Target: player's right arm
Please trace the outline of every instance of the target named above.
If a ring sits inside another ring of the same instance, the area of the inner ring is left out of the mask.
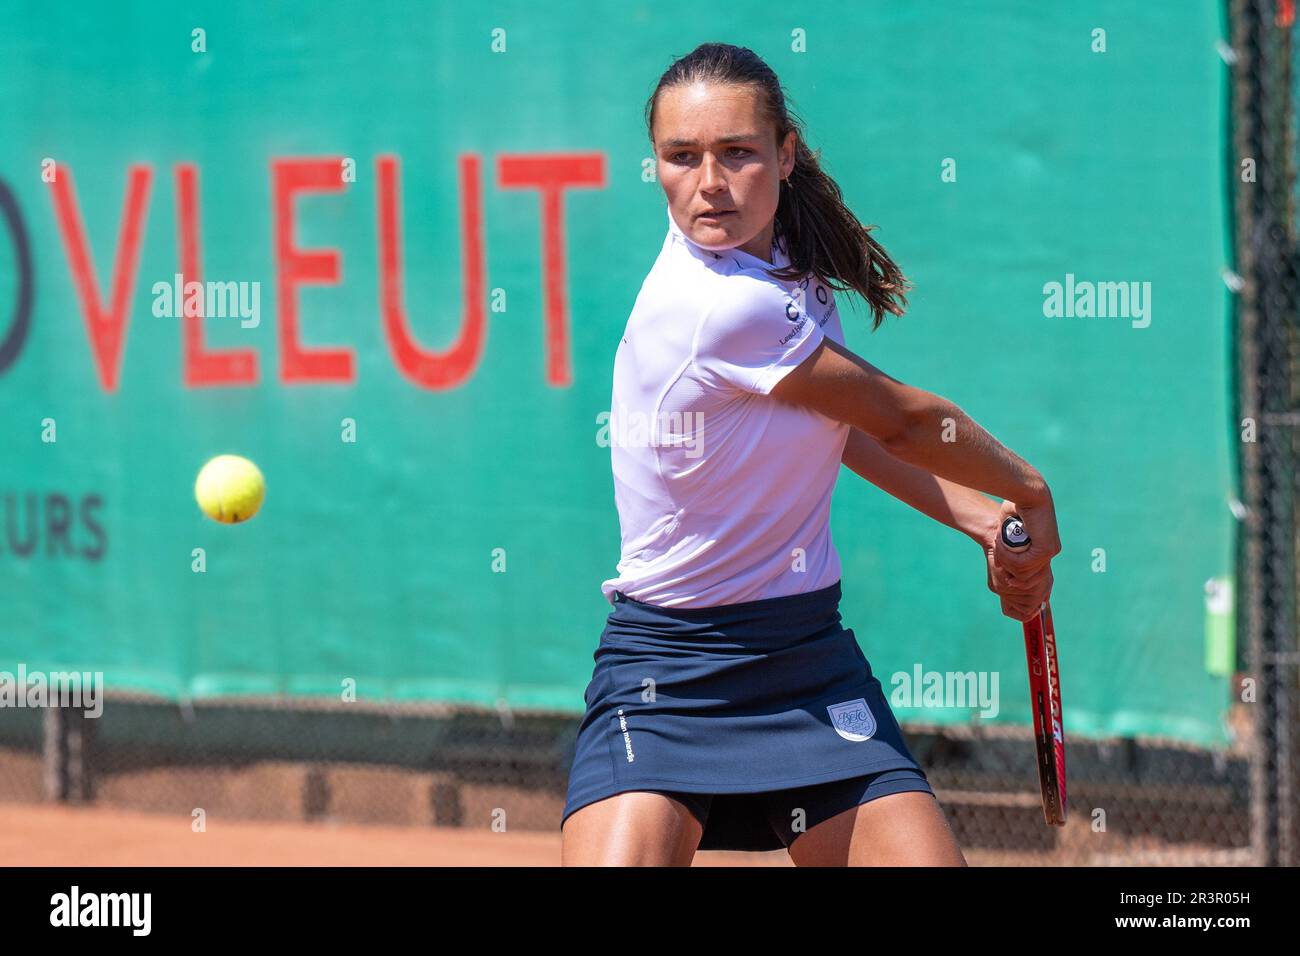
[[[1029,549],[1020,553],[1008,552],[1002,557],[1013,572],[1030,573],[1048,563],[1060,550],[1051,493],[1041,473],[1004,446],[954,403],[930,392],[899,382],[826,336],[807,358],[781,377],[769,393],[774,398],[808,408],[867,433],[895,458],[955,483],[1012,501],[1033,541]]]

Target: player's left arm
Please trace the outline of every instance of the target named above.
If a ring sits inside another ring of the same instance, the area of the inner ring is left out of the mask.
[[[851,426],[841,462],[860,476],[923,514],[964,534],[981,544],[992,538],[1001,521],[1001,503],[981,492],[938,477],[921,468],[895,458],[874,438],[861,430]]]

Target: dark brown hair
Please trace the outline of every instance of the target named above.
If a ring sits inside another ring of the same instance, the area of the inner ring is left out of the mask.
[[[911,287],[897,265],[869,233],[875,226],[864,226],[845,204],[838,184],[819,166],[820,151],[811,152],[805,143],[802,123],[787,107],[782,86],[772,69],[750,49],[721,43],[706,43],[673,62],[661,77],[646,106],[646,126],[653,144],[655,108],[660,94],[666,89],[701,82],[750,86],[758,93],[761,111],[773,125],[778,148],[790,131],[796,132],[795,165],[781,191],[774,223],[774,237],[785,239],[791,266],[780,270],[769,270],[772,276],[791,282],[812,273],[837,292],[855,291],[866,301],[873,315],[873,330],[882,324],[885,312],[901,316],[906,305],[905,292]]]

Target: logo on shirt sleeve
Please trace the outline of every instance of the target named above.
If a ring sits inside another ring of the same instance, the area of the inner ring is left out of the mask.
[[[806,323],[806,318],[800,317],[796,326],[793,328],[784,336],[779,340],[779,344],[783,346],[800,332]]]
[[[835,303],[830,301],[830,296],[825,286],[819,283],[816,288],[815,292],[818,303],[826,307],[823,312],[819,321],[819,325],[824,326],[831,316],[836,313],[837,309]]]

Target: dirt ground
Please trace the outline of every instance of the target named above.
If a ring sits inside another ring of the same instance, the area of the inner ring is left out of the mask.
[[[191,832],[189,815],[154,813],[114,808],[87,808],[0,802],[0,860],[13,866],[559,866],[560,834],[534,830],[499,833],[457,827],[405,826],[207,818],[205,832]],[[1056,855],[963,848],[971,866],[1051,866],[1055,865],[1220,866],[1255,865],[1256,861],[1244,850],[1218,851],[1205,847],[1165,848],[1130,844],[1121,851],[1084,858],[1077,853]],[[695,855],[694,866],[793,866],[787,852],[754,853],[701,851]],[[1080,834],[1087,830],[1086,823],[1076,823]]]
[[[205,832],[192,833],[190,817],[106,809],[0,804],[0,858],[8,865],[31,866],[558,866],[560,862],[560,834],[540,832],[494,833],[455,828],[373,826],[207,819]],[[733,853],[709,851],[696,853],[695,866],[792,865],[786,853]]]

